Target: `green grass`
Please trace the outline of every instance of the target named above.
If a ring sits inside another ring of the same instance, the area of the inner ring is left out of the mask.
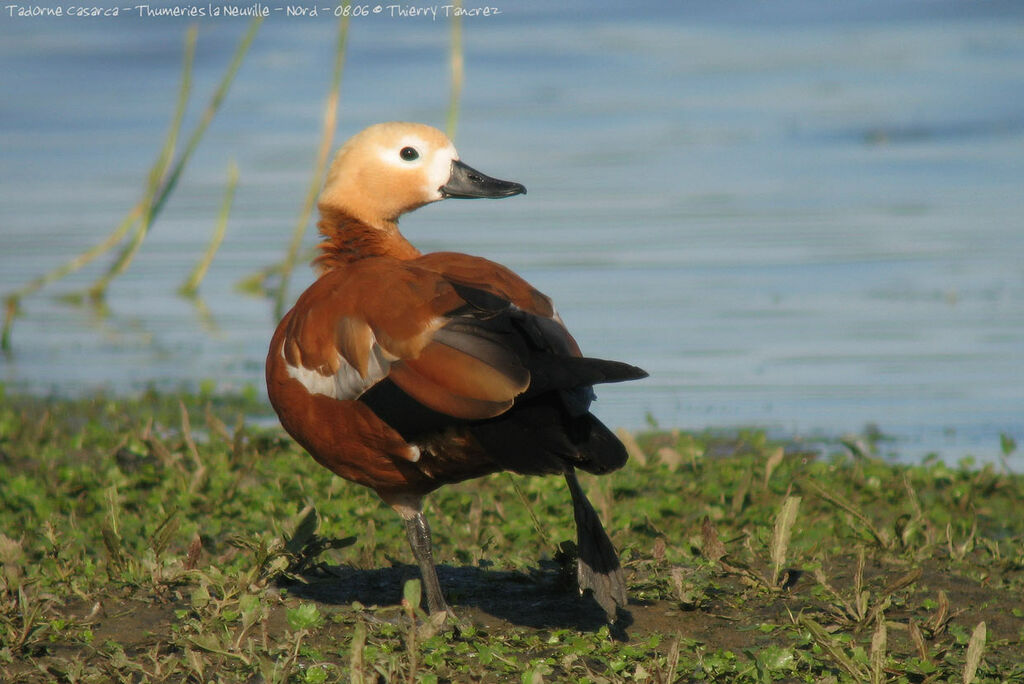
[[[757,430],[730,434],[665,432],[637,435],[631,464],[611,476],[583,480],[623,559],[630,591],[632,620],[609,628],[595,603],[574,596],[571,505],[562,480],[500,475],[440,490],[428,502],[441,578],[459,620],[441,626],[423,614],[401,523],[374,495],[321,469],[286,437],[254,397],[148,395],[135,399],[42,400],[0,397],[0,681],[506,682],[844,681],[901,682],[1024,681],[1024,516],[1020,515],[1024,479],[989,466],[948,466],[936,460],[908,467],[852,455],[839,444],[833,454],[795,444],[774,444]]]

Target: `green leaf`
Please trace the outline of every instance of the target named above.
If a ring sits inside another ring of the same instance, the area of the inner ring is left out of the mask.
[[[316,627],[322,623],[323,617],[316,605],[311,603],[302,603],[296,608],[286,610],[287,621],[292,629],[297,631]]]
[[[758,656],[758,661],[760,661],[767,670],[772,671],[793,669],[795,661],[794,655],[791,649],[771,645],[761,650]]]
[[[323,684],[327,678],[327,672],[323,667],[315,666],[306,670],[304,677],[304,681],[310,684]]]
[[[418,579],[411,579],[405,582],[403,589],[403,600],[408,603],[414,611],[418,610],[421,602],[421,581]]]

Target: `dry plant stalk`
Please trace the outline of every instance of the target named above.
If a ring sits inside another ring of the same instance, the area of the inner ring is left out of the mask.
[[[885,531],[876,527],[868,517],[851,503],[836,493],[827,491],[810,480],[805,483],[820,496],[826,500],[844,510],[855,519],[859,521],[874,539],[879,546],[887,550],[893,548],[893,541]]]
[[[368,681],[364,660],[364,652],[367,634],[365,623],[360,620],[354,628],[351,649],[349,678],[352,684],[364,684]]]
[[[751,467],[746,470],[742,478],[733,493],[731,500],[731,511],[733,515],[739,515],[746,504],[753,480],[753,472]]]
[[[772,564],[772,575],[771,584],[777,587],[781,572],[786,561],[793,526],[795,522],[799,508],[801,497],[787,496],[782,505],[776,518],[771,545],[769,551]]]
[[[635,437],[632,432],[624,428],[618,428],[615,432],[616,435],[623,444],[630,460],[634,461],[637,465],[644,466],[648,464],[647,456],[639,445]]]
[[[934,614],[924,623],[924,627],[929,630],[933,637],[945,631],[952,620],[964,612],[967,609],[960,609],[952,611],[947,593],[943,590],[938,591],[937,606]]]
[[[871,680],[872,684],[883,684],[886,678],[884,669],[887,649],[887,630],[884,617],[879,615],[877,619],[877,623],[875,631],[872,637],[870,654],[871,674]]]
[[[410,579],[405,582],[403,589],[403,597],[401,604],[407,615],[410,623],[406,641],[409,661],[409,673],[408,680],[409,684],[413,684],[418,667],[418,652],[416,616],[419,609],[421,598],[421,581],[417,579]]]
[[[784,456],[784,448],[780,446],[775,449],[769,456],[766,461],[765,468],[764,483],[764,487],[767,488],[774,470],[782,463]]]
[[[921,661],[930,663],[929,651],[924,641],[924,637],[916,620],[910,620],[908,624],[908,630],[910,638],[916,649],[919,657]]]
[[[974,547],[974,541],[977,531],[977,520],[976,517],[972,523],[972,528],[967,537],[962,543],[954,544],[953,537],[952,523],[947,523],[945,531],[949,554],[952,559],[959,560],[963,560],[966,556]]]
[[[676,681],[676,674],[680,657],[680,644],[682,637],[678,632],[671,643],[666,658],[666,666],[663,673],[659,672],[662,676],[659,681],[670,682]]]
[[[843,669],[856,681],[865,681],[869,679],[868,674],[846,654],[841,644],[822,626],[807,615],[799,615],[798,624],[807,629],[813,639],[832,659],[838,665]]]
[[[963,680],[964,684],[972,684],[976,677],[978,667],[983,654],[986,641],[987,633],[986,623],[982,621],[975,628],[969,641],[967,651],[963,674]]]
[[[182,436],[195,467],[189,486],[189,493],[193,494],[198,491],[205,481],[207,474],[207,467],[203,462],[195,442],[192,435],[189,414],[184,402],[179,401],[179,405],[181,414],[181,420]]]
[[[711,522],[709,517],[705,516],[702,523],[702,552],[707,559],[713,562],[717,562],[727,555],[726,548],[720,539],[717,530]]]

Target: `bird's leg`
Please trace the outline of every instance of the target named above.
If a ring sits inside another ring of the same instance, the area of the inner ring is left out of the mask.
[[[618,607],[625,608],[628,600],[622,571],[617,554],[596,513],[579,484],[574,471],[570,469],[564,474],[572,497],[575,521],[577,526],[578,582],[580,592],[591,589],[597,602],[605,610],[610,622],[615,622]]]
[[[440,586],[433,558],[430,528],[422,512],[417,510],[409,517],[405,517],[405,523],[407,536],[419,566],[423,584],[426,594],[428,608],[431,614],[449,611]]]

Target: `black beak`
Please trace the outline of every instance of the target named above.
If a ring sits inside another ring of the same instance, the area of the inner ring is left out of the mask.
[[[442,198],[500,198],[526,193],[526,188],[520,183],[496,179],[485,175],[479,172],[458,160],[453,160],[451,167],[451,173],[447,183],[439,188]]]

